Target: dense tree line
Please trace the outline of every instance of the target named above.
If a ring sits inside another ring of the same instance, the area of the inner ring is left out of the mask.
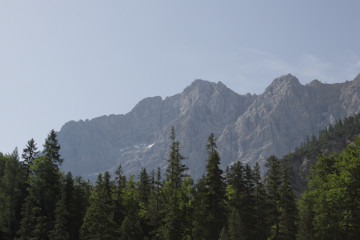
[[[80,177],[73,177],[70,172],[65,174],[58,169],[62,162],[55,131],[51,131],[45,142],[43,151],[39,152],[33,138],[29,142],[23,152],[21,162],[16,149],[12,154],[4,155],[0,153],[0,239],[118,239],[122,240],[133,239],[207,239],[222,240],[245,239],[340,239],[354,239],[359,236],[360,222],[360,141],[358,140],[347,148],[343,153],[327,157],[321,156],[318,163],[313,169],[310,183],[306,192],[297,204],[290,182],[287,166],[275,156],[269,156],[266,166],[268,170],[263,180],[259,164],[252,167],[236,161],[223,172],[220,168],[220,156],[217,150],[215,135],[210,134],[206,148],[208,156],[205,175],[195,183],[187,173],[185,157],[181,153],[181,143],[176,140],[175,129],[171,128],[170,149],[167,169],[162,172],[160,168],[149,173],[144,167],[138,176],[123,176],[121,164],[112,176],[107,172],[99,174],[95,184],[91,184]]]

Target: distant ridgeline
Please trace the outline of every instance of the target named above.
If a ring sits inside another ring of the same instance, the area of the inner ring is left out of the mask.
[[[319,139],[313,137],[294,152],[283,157],[283,162],[272,154],[266,160],[267,171],[265,183],[262,179],[260,165],[256,163],[253,168],[238,161],[227,167],[225,173],[220,167],[221,155],[218,153],[214,134],[209,134],[207,147],[206,174],[196,182],[188,175],[180,143],[175,136],[175,129],[171,127],[170,144],[170,152],[167,159],[167,166],[163,175],[160,168],[148,174],[144,167],[137,177],[133,175],[127,178],[123,173],[121,164],[117,169],[113,179],[108,171],[98,175],[97,181],[93,184],[71,174],[62,172],[59,167],[64,160],[60,156],[56,133],[53,129],[45,142],[41,156],[39,156],[35,142],[31,139],[22,154],[24,161],[20,161],[17,151],[6,155],[0,154],[0,239],[65,239],[83,240],[100,239],[116,240],[139,239],[181,240],[186,239],[227,240],[232,239],[296,239],[300,240],[331,239],[359,239],[360,233],[360,137],[353,137],[360,133],[360,114],[341,120],[319,133]],[[313,165],[308,185],[304,191],[311,164]],[[301,196],[298,202],[293,190]],[[287,166],[290,167],[291,180]]]
[[[298,197],[303,193],[307,184],[310,173],[311,166],[315,164],[318,160],[318,156],[322,154],[327,156],[333,153],[340,153],[349,143],[353,142],[355,136],[360,134],[360,113],[357,114],[338,121],[333,125],[329,125],[326,129],[319,132],[319,137],[317,138],[313,135],[311,139],[308,138],[306,142],[302,143],[300,147],[296,148],[294,152],[287,154],[281,160],[290,167],[290,174],[292,177],[292,186]]]

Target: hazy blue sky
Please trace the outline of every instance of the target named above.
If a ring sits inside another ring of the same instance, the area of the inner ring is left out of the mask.
[[[30,138],[34,138],[40,147],[51,129],[59,130],[64,123],[70,120],[90,119],[102,115],[127,113],[142,98],[159,95],[165,97],[180,92],[196,78],[217,82],[221,81],[241,95],[248,92],[260,94],[273,79],[283,74],[292,73],[304,84],[314,79],[329,83],[351,80],[360,72],[360,1],[311,0],[307,1],[271,0],[258,1],[164,0],[125,1],[115,0],[80,1],[66,0],[39,0],[7,1],[0,1],[0,152],[9,153],[18,145],[20,153]]]

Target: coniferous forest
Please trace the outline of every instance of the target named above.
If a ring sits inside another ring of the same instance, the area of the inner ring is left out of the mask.
[[[40,153],[36,144],[32,138],[21,154],[22,161],[16,149],[12,154],[0,155],[0,239],[51,239],[58,240],[67,239],[102,240],[119,239],[123,240],[138,239],[202,239],[206,240],[265,239],[360,239],[360,139],[356,138],[339,153],[328,155],[319,155],[317,163],[312,167],[307,188],[298,200],[292,188],[289,162],[270,155],[266,161],[267,172],[262,174],[258,163],[251,167],[240,162],[235,162],[224,171],[219,167],[221,158],[217,150],[215,135],[210,134],[204,150],[208,155],[205,174],[196,182],[187,174],[186,159],[181,153],[181,143],[177,141],[174,127],[170,136],[171,143],[169,147],[168,164],[166,171],[142,169],[139,176],[123,176],[121,164],[112,177],[108,172],[98,175],[96,183],[92,184],[79,177],[61,171],[60,167],[63,160],[59,153],[60,148],[54,129],[50,132]],[[340,124],[347,133],[353,133],[360,122],[358,116],[350,122],[354,125]],[[318,140],[313,138],[311,144],[305,144],[301,147],[311,150],[318,143],[324,144],[324,132]]]

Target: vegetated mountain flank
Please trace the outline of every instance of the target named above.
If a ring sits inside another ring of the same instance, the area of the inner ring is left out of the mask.
[[[286,165],[290,167],[290,171],[292,176],[291,180],[291,184],[298,197],[305,191],[306,184],[307,185],[311,167],[317,163],[319,154],[328,156],[332,154],[342,152],[346,147],[348,145],[353,143],[354,137],[360,134],[360,114],[356,114],[355,116],[351,116],[341,120],[337,121],[334,125],[330,125],[325,129],[319,132],[319,137],[312,136],[312,138],[307,138],[306,142],[303,142],[300,146],[295,149],[295,151],[286,155],[281,159]]]
[[[171,126],[175,127],[178,139],[183,145],[182,154],[187,157],[186,164],[192,177],[198,179],[205,172],[206,156],[205,146],[208,135],[212,132],[217,138],[217,144],[222,161],[222,168],[238,160],[251,165],[258,161],[264,167],[266,157],[271,155],[282,156],[290,152],[309,136],[315,135],[322,129],[338,120],[356,113],[360,111],[360,74],[354,80],[342,83],[330,84],[325,84],[315,80],[303,86],[296,77],[289,74],[274,80],[265,90],[263,94],[257,95],[248,94],[244,95],[239,95],[220,82],[216,83],[200,80],[196,80],[181,93],[164,99],[160,97],[153,97],[142,100],[128,114],[104,116],[90,120],[66,123],[58,134],[62,157],[67,160],[62,166],[64,170],[70,170],[76,175],[81,175],[86,178],[93,178],[100,172],[107,170],[115,170],[119,163],[123,166],[124,174],[138,174],[141,168],[155,169],[159,166],[164,169],[166,165],[169,151],[169,139]]]

